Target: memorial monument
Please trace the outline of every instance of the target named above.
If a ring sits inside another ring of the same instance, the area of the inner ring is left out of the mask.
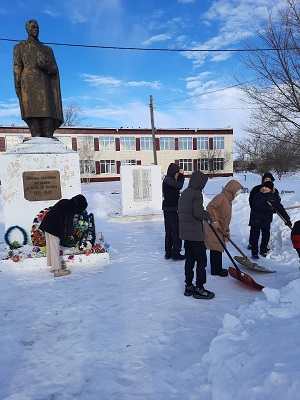
[[[14,62],[14,80],[16,93],[20,104],[21,116],[28,126],[32,137],[44,137],[53,138],[53,134],[56,129],[60,127],[63,122],[63,116],[60,85],[59,73],[56,61],[52,49],[39,41],[39,26],[36,20],[30,20],[26,22],[26,29],[28,34],[28,38],[15,45],[13,58]]]
[[[32,137],[15,146],[13,150],[3,154],[0,159],[0,169],[5,227],[5,231],[16,233],[20,231],[28,237],[28,243],[30,244],[30,233],[34,219],[41,210],[53,206],[60,198],[71,198],[81,192],[79,161],[78,153],[68,148],[64,144],[53,138],[54,131],[63,123],[63,117],[58,67],[52,49],[39,41],[39,26],[36,20],[30,20],[25,23],[28,37],[14,47],[13,57],[15,90],[19,100],[22,119],[27,123]]]

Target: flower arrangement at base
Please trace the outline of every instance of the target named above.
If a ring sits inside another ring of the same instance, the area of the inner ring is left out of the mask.
[[[73,260],[75,255],[83,254],[87,256],[91,254],[102,253],[108,252],[109,244],[105,242],[102,231],[99,240],[100,243],[95,243],[96,238],[95,233],[94,215],[85,211],[82,214],[75,215],[73,232],[74,240],[71,240],[66,234],[60,244],[64,247],[60,251],[60,256],[68,256],[68,260]],[[26,259],[33,259],[45,257],[47,253],[45,237],[44,233],[39,228],[41,222],[51,207],[41,210],[39,213],[34,219],[31,231],[31,238],[33,246],[27,245],[28,238],[26,232],[21,227],[15,226],[7,230],[5,237],[6,242],[9,246],[9,250],[7,256],[3,259],[7,260],[10,259],[16,263],[20,262]],[[16,241],[10,241],[10,234],[14,229],[18,229],[23,235],[23,245]],[[22,246],[22,253],[20,249]]]

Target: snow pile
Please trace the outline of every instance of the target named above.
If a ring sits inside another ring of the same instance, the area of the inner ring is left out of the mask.
[[[1,339],[0,400],[142,400],[267,400],[298,400],[300,389],[299,329],[300,323],[300,291],[299,258],[291,243],[289,229],[276,214],[271,229],[271,250],[267,257],[259,259],[259,264],[278,272],[270,274],[258,272],[241,267],[243,271],[264,287],[263,291],[255,291],[232,277],[222,278],[210,275],[209,256],[206,287],[217,294],[213,300],[205,301],[183,296],[184,286],[184,263],[164,259],[164,220],[153,220],[134,222],[124,220],[116,222],[110,217],[119,215],[121,208],[119,181],[82,185],[82,193],[88,198],[89,210],[94,214],[97,239],[103,233],[109,245],[109,262],[88,264],[75,259],[70,263],[71,276],[54,279],[47,266],[7,260],[0,262],[0,333]],[[248,223],[249,215],[248,194],[240,194],[234,201],[231,228],[231,238],[250,258],[250,253],[247,249],[249,230]],[[281,194],[284,207],[299,205],[300,176],[287,176],[275,183],[280,192],[291,189],[295,192]],[[205,205],[213,198],[231,178],[218,178],[208,180],[204,195]],[[249,188],[260,183],[260,177],[254,174],[238,174],[233,177]],[[289,211],[292,222],[300,219],[300,207]],[[0,207],[0,235],[4,236],[3,213]],[[6,243],[0,243],[0,255],[7,254]],[[223,258],[223,267],[233,265],[225,254]],[[228,243],[228,249],[233,256],[240,254]]]
[[[213,400],[229,400],[235,398],[240,399],[247,395],[246,399],[279,399],[294,400],[299,397],[300,387],[299,354],[299,336],[294,334],[299,330],[300,316],[300,279],[296,279],[280,290],[265,288],[266,300],[257,300],[248,306],[241,307],[239,318],[227,313],[223,319],[223,328],[219,330],[219,335],[213,339],[209,349],[209,367],[208,378],[211,384],[211,394]]]

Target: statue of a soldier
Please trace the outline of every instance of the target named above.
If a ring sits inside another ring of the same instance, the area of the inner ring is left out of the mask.
[[[30,20],[26,22],[26,29],[28,33],[28,38],[22,41],[14,47],[14,77],[16,93],[19,99],[22,119],[26,122],[30,130],[32,137],[42,137],[53,138],[53,134],[56,129],[60,127],[63,122],[63,117],[59,73],[55,58],[52,49],[39,41],[39,26],[36,20]]]

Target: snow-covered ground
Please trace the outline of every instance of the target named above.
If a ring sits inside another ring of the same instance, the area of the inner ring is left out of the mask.
[[[0,263],[0,339],[0,400],[222,400],[295,400],[299,398],[300,386],[299,328],[300,324],[300,283],[299,260],[290,240],[290,230],[275,214],[271,232],[271,251],[266,259],[260,258],[260,264],[277,271],[271,275],[239,267],[264,287],[263,291],[256,291],[232,278],[211,277],[209,264],[206,288],[217,294],[213,300],[205,301],[183,296],[184,286],[184,262],[164,261],[164,228],[162,219],[134,222],[117,220],[110,217],[120,214],[120,182],[84,184],[81,191],[89,201],[88,211],[94,213],[97,234],[102,233],[109,244],[110,262],[103,266],[78,264],[71,267],[72,275],[54,279],[48,269],[5,260]],[[248,194],[240,194],[233,203],[233,216],[231,226],[231,239],[249,256],[247,245],[249,232],[248,221],[249,215]],[[300,175],[276,179],[275,186],[281,191],[295,191],[281,194],[282,202],[286,207],[300,204]],[[216,178],[208,181],[204,193],[205,205],[227,184],[228,178]],[[233,177],[250,189],[261,181],[257,174],[237,174]],[[300,219],[300,208],[289,211],[293,222]],[[3,213],[0,209],[0,235],[4,236]],[[223,255],[224,267],[232,265],[228,257]],[[233,256],[239,253],[229,243],[228,248]],[[2,243],[0,249],[4,255],[6,244]]]

